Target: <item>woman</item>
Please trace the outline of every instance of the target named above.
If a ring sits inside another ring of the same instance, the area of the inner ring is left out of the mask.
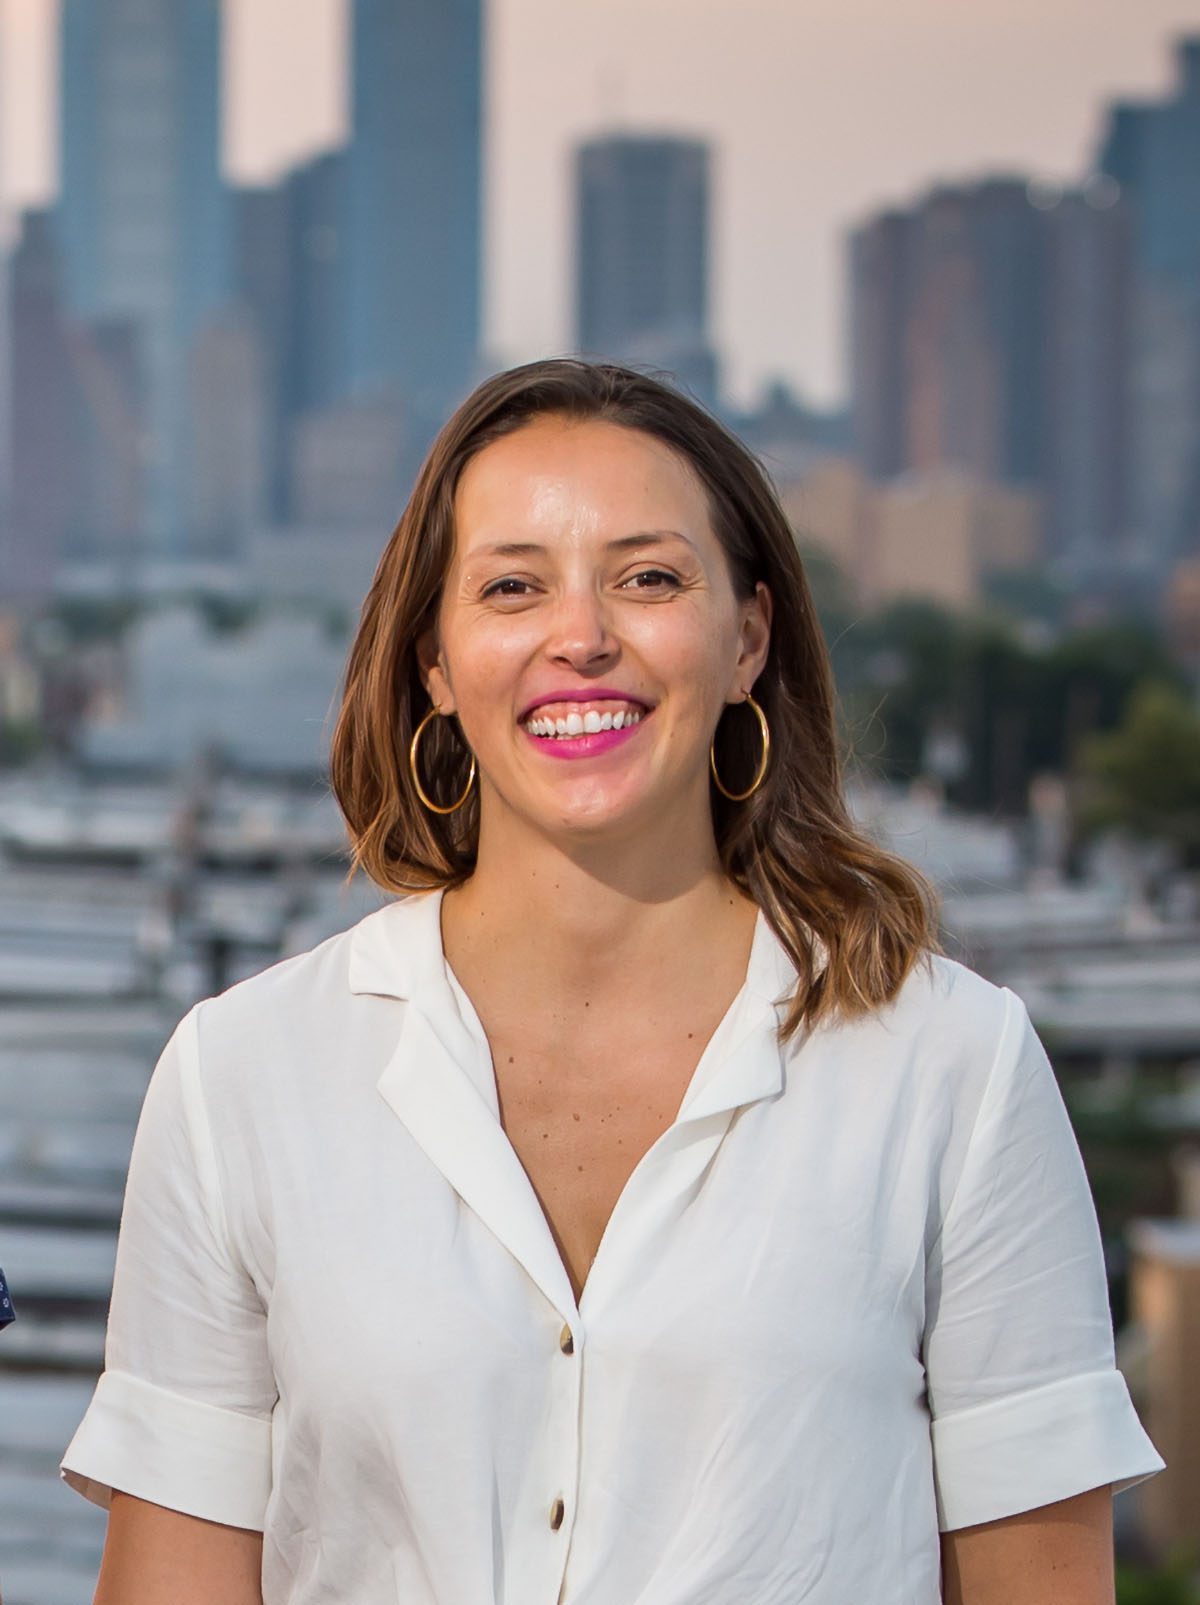
[[[854,831],[841,797],[828,660],[789,529],[758,464],[720,425],[671,389],[622,368],[550,360],[487,380],[442,430],[373,582],[351,654],[330,767],[359,867],[400,897],[344,933],[198,1006],[181,1022],[155,1070],[131,1162],[104,1376],[63,1465],[68,1481],[111,1508],[100,1605],[485,1605],[993,1605],[1097,1605],[1112,1598],[1110,1492],[1161,1467],[1115,1370],[1099,1239],[1086,1182],[1051,1071],[1019,999],[935,953],[934,916],[922,881]]]

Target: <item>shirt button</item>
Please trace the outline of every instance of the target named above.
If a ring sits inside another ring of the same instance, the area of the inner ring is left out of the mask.
[[[565,1513],[565,1507],[562,1498],[558,1496],[550,1507],[549,1522],[551,1529],[556,1531],[561,1527]]]
[[[561,1352],[565,1355],[571,1355],[574,1351],[574,1346],[573,1337],[569,1325],[564,1324],[560,1332],[559,1343]]]

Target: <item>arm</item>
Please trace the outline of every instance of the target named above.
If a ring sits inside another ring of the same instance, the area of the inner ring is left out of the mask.
[[[949,1199],[930,1223],[941,1228],[926,1259],[926,1320],[923,1347],[940,1530],[972,1535],[950,1541],[961,1569],[969,1552],[989,1554],[992,1541],[1020,1558],[1011,1545],[1040,1542],[1039,1524],[1050,1523],[1050,1546],[1076,1538],[1073,1500],[1090,1491],[1093,1511],[1102,1486],[1118,1491],[1161,1468],[1162,1462],[1139,1423],[1115,1362],[1103,1249],[1086,1174],[1051,1066],[1020,1001],[1008,993],[1005,1019]],[[987,1602],[984,1580],[962,1573],[963,1605]]]
[[[262,1605],[261,1583],[262,1533],[203,1521],[116,1491],[113,1492],[104,1554],[93,1605],[209,1605],[216,1599],[223,1605]]]
[[[1112,1533],[1111,1487],[1105,1486],[1017,1515],[942,1534],[942,1584],[944,1605],[1113,1605],[1115,1594]]]
[[[110,1511],[110,1538],[100,1599],[123,1604],[130,1595],[106,1579],[113,1574],[136,1588],[162,1553],[193,1555],[203,1538],[240,1529],[258,1543],[272,1486],[272,1418],[277,1391],[266,1332],[266,1306],[230,1232],[199,1062],[197,1010],[192,1010],[176,1029],[154,1069],[135,1136],[120,1230],[106,1345],[106,1368],[61,1466],[69,1486]],[[157,1596],[173,1602],[187,1586],[184,1564],[179,1587]],[[241,1605],[243,1597],[216,1590],[206,1597]]]

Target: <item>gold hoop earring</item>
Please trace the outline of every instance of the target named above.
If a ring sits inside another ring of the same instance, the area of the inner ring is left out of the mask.
[[[409,764],[414,787],[421,802],[426,808],[440,815],[450,814],[462,806],[470,794],[476,774],[476,761],[473,752],[466,785],[459,799],[449,806],[438,805],[426,793],[420,781],[418,770],[418,748],[421,737],[430,721],[441,713],[435,704],[420,722],[411,740],[409,751]]]
[[[715,735],[710,747],[710,766],[713,779],[719,791],[728,799],[734,801],[742,801],[747,799],[759,788],[767,771],[770,749],[770,734],[767,719],[762,709],[752,696],[747,692],[745,699],[757,717],[762,737],[762,752],[754,778],[748,789],[740,793],[734,793],[727,789],[718,775],[715,756]]]

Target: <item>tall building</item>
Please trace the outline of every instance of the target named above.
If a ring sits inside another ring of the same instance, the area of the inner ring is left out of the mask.
[[[475,375],[480,329],[482,0],[354,0],[352,15],[352,134],[346,157],[345,222],[346,314],[342,388],[347,400],[369,402],[385,397],[399,403],[427,434],[468,388]]]
[[[614,134],[584,143],[576,154],[576,347],[583,354],[648,364],[671,372],[710,406],[716,402],[716,362],[709,343],[709,148],[695,139]]]
[[[1050,548],[1065,579],[1084,579],[1107,568],[1112,581],[1145,565],[1134,527],[1131,476],[1134,417],[1131,390],[1133,287],[1131,219],[1114,182],[1100,178],[1045,205],[1044,378],[1043,425],[1050,450],[1040,478]]]
[[[1133,429],[1133,506],[1136,528],[1153,561],[1164,565],[1185,552],[1200,550],[1200,182],[1200,36],[1180,40],[1177,49],[1178,80],[1174,93],[1160,102],[1120,102],[1111,106],[1097,159],[1097,169],[1120,185],[1133,214],[1137,273],[1132,341]]]
[[[11,261],[11,374],[14,397],[11,438],[14,467],[11,502],[0,559],[0,588],[8,594],[48,591],[60,560],[97,557],[126,568],[138,557],[133,536],[140,525],[145,496],[143,443],[148,423],[134,326],[127,320],[113,317],[80,324],[66,317],[63,306],[60,257],[51,213],[35,209],[23,215],[20,236]]]
[[[293,170],[276,186],[235,190],[235,280],[238,299],[250,313],[260,344],[266,435],[266,490],[269,515],[277,523],[291,518],[291,439],[300,417],[329,407],[338,396],[344,304],[344,151],[328,151]]]
[[[50,591],[74,507],[78,463],[72,431],[73,379],[69,347],[63,321],[58,260],[48,213],[38,210],[23,214],[20,235],[10,263],[11,367],[12,392],[19,400],[11,421],[12,498],[0,553],[0,592],[4,597],[34,595]]]
[[[187,510],[190,555],[234,559],[243,556],[250,533],[263,523],[269,510],[269,419],[261,338],[251,316],[241,309],[218,315],[204,325],[193,345],[189,374],[189,420]]]
[[[157,553],[179,552],[186,541],[184,498],[189,351],[199,325],[225,301],[230,285],[227,197],[219,173],[220,0],[64,0],[61,21],[61,128],[62,180],[58,219],[67,305],[72,316],[87,323],[120,319],[133,329],[148,402],[148,431],[143,445],[147,484],[142,542]]]
[[[339,320],[345,300],[345,271],[344,204],[347,159],[343,150],[323,153],[291,173],[285,182],[287,209],[287,245],[291,270],[291,319],[283,355],[283,394],[290,417],[326,407],[336,396],[338,374]]]
[[[947,467],[966,469],[979,480],[1039,492],[1045,509],[1046,554],[1067,574],[1092,578],[1121,561],[1127,518],[1124,455],[1127,416],[1128,222],[1112,184],[1097,183],[1067,195],[1041,191],[1021,178],[998,178],[970,187],[938,187],[907,211],[891,211],[867,221],[850,239],[851,410],[856,456],[871,475],[884,481],[910,470],[925,475]]]
[[[852,234],[849,244],[849,345],[852,438],[855,455],[871,475],[884,481],[901,473],[907,465],[905,343],[901,335],[906,321],[909,277],[909,241],[914,225],[910,215],[891,210],[875,217]]]

